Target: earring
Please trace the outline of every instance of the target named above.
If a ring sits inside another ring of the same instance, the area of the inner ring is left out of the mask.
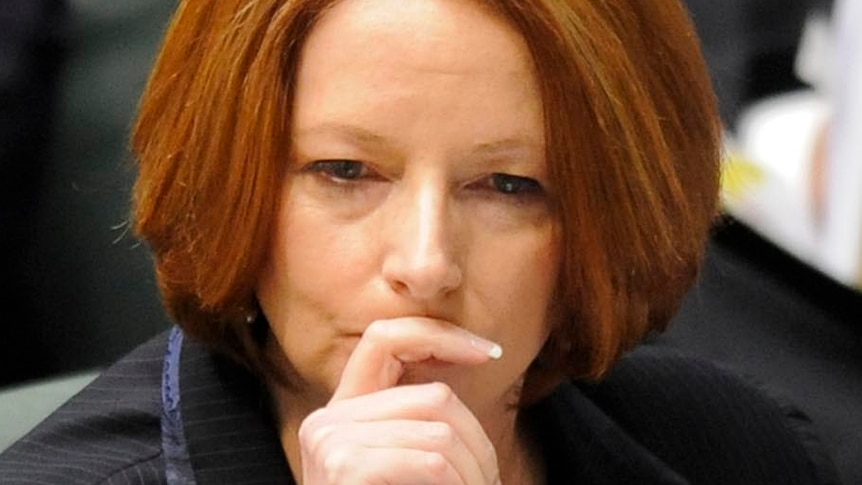
[[[250,311],[248,312],[247,312],[244,318],[245,319],[245,323],[250,325],[254,323],[257,318],[257,312]]]

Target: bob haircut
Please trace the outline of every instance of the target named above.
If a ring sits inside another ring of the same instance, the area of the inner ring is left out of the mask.
[[[563,237],[563,258],[555,304],[558,314],[549,340],[528,373],[522,401],[538,398],[563,378],[598,378],[651,331],[663,331],[697,276],[711,227],[718,214],[721,127],[709,76],[688,13],[678,1],[610,0],[465,0],[485,5],[491,14],[500,16],[524,37],[533,57],[545,113],[546,151],[554,206]],[[153,251],[159,285],[168,312],[189,334],[260,372],[273,373],[275,366],[264,350],[268,323],[248,324],[257,307],[253,291],[268,250],[287,160],[291,153],[291,109],[301,49],[314,24],[337,0],[183,0],[176,11],[142,99],[132,141],[139,171],[134,193],[135,231]]]

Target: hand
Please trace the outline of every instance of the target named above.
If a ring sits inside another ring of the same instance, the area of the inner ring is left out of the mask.
[[[447,385],[442,383],[396,386],[404,371],[405,364],[434,360],[457,365],[477,365],[501,356],[500,347],[449,323],[427,318],[407,317],[375,322],[368,327],[348,360],[335,393],[327,406],[312,413],[302,423],[299,433],[304,485],[345,484],[429,484],[485,485],[500,483],[495,449],[476,418]]]

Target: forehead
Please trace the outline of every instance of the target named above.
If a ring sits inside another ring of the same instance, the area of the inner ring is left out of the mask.
[[[521,68],[524,62],[530,62],[528,52],[521,37],[506,21],[478,2],[467,0],[345,0],[338,3],[325,13],[313,30],[308,43],[335,41],[337,45],[326,43],[327,47],[355,47],[368,48],[366,54],[395,54],[405,61],[423,59],[431,70],[438,64],[445,64],[448,68],[468,70],[491,65],[512,69]]]
[[[338,122],[367,122],[401,128],[406,119],[400,119],[398,112],[404,112],[404,118],[420,116],[429,120],[446,115],[450,126],[461,124],[481,138],[482,132],[494,131],[494,137],[519,135],[526,130],[541,140],[542,110],[532,59],[522,36],[504,20],[477,3],[463,0],[346,0],[337,4],[322,17],[306,39],[300,61],[294,108],[296,126],[339,118]],[[477,116],[490,117],[483,123]]]

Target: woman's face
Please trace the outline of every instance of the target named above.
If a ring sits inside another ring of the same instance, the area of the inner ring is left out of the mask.
[[[555,222],[548,205],[542,106],[527,47],[515,31],[471,2],[452,0],[345,0],[326,13],[307,40],[298,69],[291,144],[294,150],[267,264],[258,285],[257,296],[281,349],[304,382],[302,397],[322,406],[336,386],[346,361],[369,324],[376,320],[419,315],[444,320],[502,345],[503,359],[474,367],[418,365],[409,372],[412,382],[446,381],[474,412],[513,402],[511,393],[549,335],[549,305],[557,281],[560,252]]]

